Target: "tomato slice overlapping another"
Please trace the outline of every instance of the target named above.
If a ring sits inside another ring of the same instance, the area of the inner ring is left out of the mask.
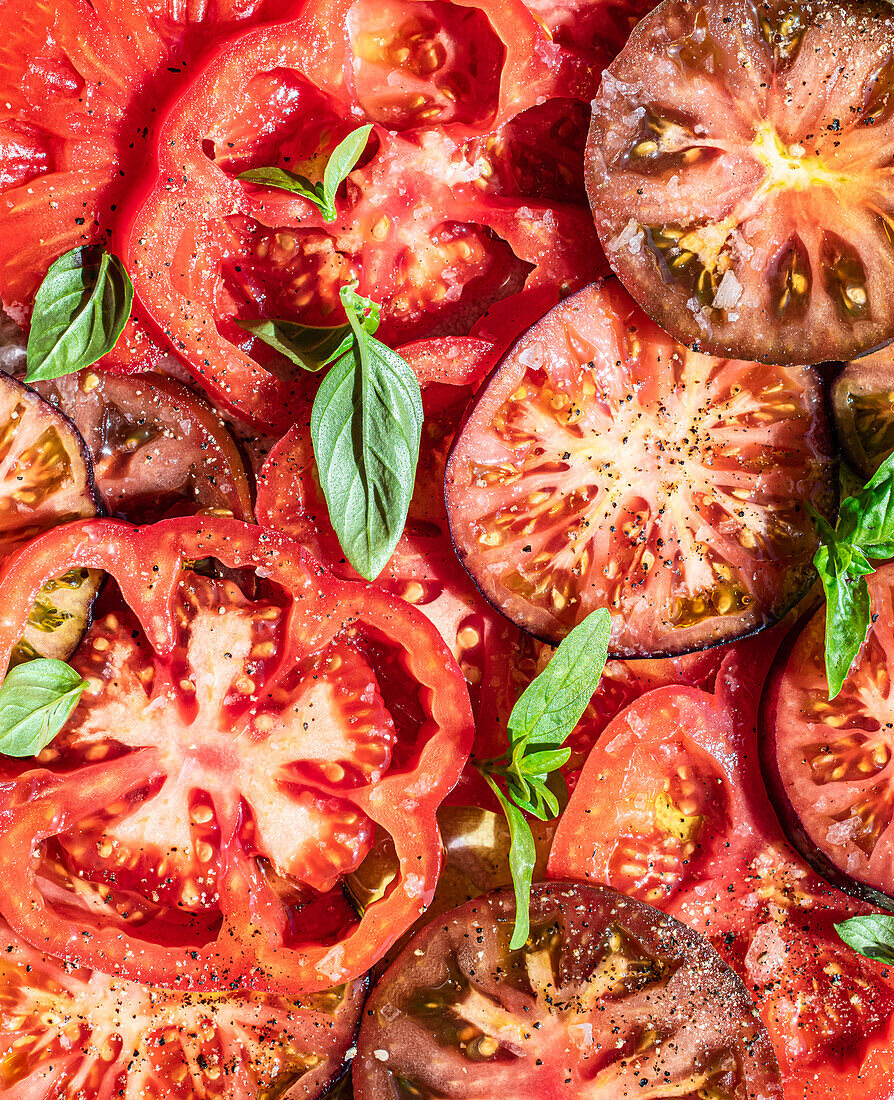
[[[4,658],[42,580],[76,566],[104,569],[121,592],[119,605],[109,602],[71,661],[89,685],[63,733],[3,788],[0,861],[5,879],[19,885],[0,901],[3,914],[19,935],[58,957],[134,980],[198,989],[250,987],[316,991],[362,974],[416,918],[433,895],[441,858],[434,810],[460,775],[472,739],[467,689],[452,656],[424,617],[375,589],[336,580],[287,539],[231,519],[168,520],[140,530],[112,521],[73,524],[40,538],[10,562],[0,583]],[[338,882],[361,863],[378,829],[391,836],[399,870],[386,895],[358,918],[345,901]],[[231,570],[252,570],[259,580],[250,596],[234,581],[196,574],[192,564],[210,556]]]
[[[813,874],[789,845],[778,823],[761,780],[756,722],[761,684],[781,635],[743,642],[725,659],[713,694],[692,688],[666,687],[641,697],[610,724],[590,755],[556,834],[549,860],[548,877],[603,882],[653,904],[704,934],[747,984],[767,1027],[782,1066],[786,1097],[814,1100],[845,1095],[887,1097],[894,1087],[890,1054],[894,1040],[894,976],[890,968],[846,950],[834,931],[834,923],[871,910]]]

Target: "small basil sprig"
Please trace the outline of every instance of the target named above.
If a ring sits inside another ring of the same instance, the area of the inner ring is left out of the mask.
[[[10,670],[0,686],[0,754],[16,757],[30,757],[36,755],[53,740],[73,711],[87,684],[72,667],[60,660],[41,658],[21,664]]]
[[[134,291],[133,285],[121,261],[105,251],[98,259],[93,250],[77,248],[63,255],[53,263],[36,294],[28,341],[26,382],[49,380],[73,373],[94,363],[114,347],[130,315]]]
[[[355,570],[370,581],[376,578],[392,555],[405,523],[414,484],[423,420],[420,386],[412,369],[397,353],[372,336],[378,324],[378,306],[358,294],[353,286],[341,287],[340,296],[348,320],[349,332],[329,360],[333,365],[321,384],[313,404],[310,430],[319,477],[331,521],[345,555]]]
[[[612,619],[606,609],[598,609],[572,629],[556,650],[545,670],[529,684],[514,706],[508,721],[509,749],[504,757],[480,763],[478,767],[499,801],[509,824],[511,842],[509,859],[516,900],[516,919],[510,946],[514,950],[524,945],[529,933],[529,907],[535,856],[534,839],[523,810],[544,821],[559,814],[559,801],[548,785],[548,776],[562,767],[570,757],[571,749],[561,747],[581,718],[599,683],[607,658]]]
[[[870,914],[863,916],[857,916],[834,925],[835,929],[842,941],[863,956],[894,966],[894,915],[878,914]]]
[[[894,558],[894,454],[886,459],[860,492],[842,501],[835,529],[820,515],[808,505],[821,545],[813,558],[826,596],[825,662],[830,700],[837,696],[866,637],[871,622],[869,592],[865,577],[875,571],[871,562]]]
[[[276,188],[300,195],[315,204],[320,210],[325,221],[332,222],[336,220],[335,197],[339,187],[356,165],[365,148],[372,129],[370,124],[352,132],[334,149],[327,162],[322,181],[315,183],[304,176],[278,167],[263,167],[242,172],[237,178],[244,181]]]

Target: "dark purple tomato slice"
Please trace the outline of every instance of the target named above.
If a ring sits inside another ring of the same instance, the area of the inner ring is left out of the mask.
[[[0,563],[41,531],[72,520],[95,516],[98,509],[90,458],[81,438],[69,420],[26,386],[0,372]],[[44,585],[33,607],[22,639],[12,654],[14,663],[38,656],[66,659],[75,649],[88,623],[90,609],[102,576],[94,570],[73,569]]]
[[[889,347],[848,364],[834,382],[831,391],[832,404],[839,443],[846,458],[856,471],[868,479],[894,450],[894,348]]]
[[[461,559],[491,603],[524,628],[554,643],[597,606],[611,610],[613,654],[635,657],[679,654],[729,640],[773,623],[810,584],[816,540],[805,502],[827,515],[833,506],[832,465],[821,387],[810,368],[769,366],[704,356],[677,344],[643,314],[615,279],[589,287],[554,308],[517,342],[481,394],[454,446],[447,469],[446,491],[452,536]]]
[[[532,893],[530,938],[520,950],[509,949],[516,905],[511,891],[499,890],[441,916],[419,931],[378,984],[365,1009],[353,1069],[356,1100],[460,1097],[491,1100],[627,1097],[750,1100],[783,1096],[779,1072],[773,1049],[744,986],[703,937],[642,902],[605,887],[552,883],[536,885]]]
[[[877,900],[875,892],[894,898],[894,701],[891,682],[894,671],[894,565],[888,564],[868,577],[873,624],[839,695],[830,702],[825,671],[825,606],[797,628],[780,654],[764,694],[762,712],[765,735],[765,774],[787,832],[809,862],[835,883]]]
[[[244,520],[252,519],[251,498],[245,465],[237,447],[220,417],[209,405],[180,382],[153,372],[130,376],[87,370],[35,385],[35,389],[72,419],[91,452],[97,484],[110,512],[136,523],[150,522],[172,514],[200,511],[215,514],[228,514]]]
[[[639,23],[622,52],[605,73],[594,107],[588,147],[588,189],[598,231],[611,265],[650,315],[683,343],[706,352],[774,363],[810,363],[851,359],[894,337],[894,183],[890,171],[894,145],[894,10],[877,0],[703,0],[668,0]]]

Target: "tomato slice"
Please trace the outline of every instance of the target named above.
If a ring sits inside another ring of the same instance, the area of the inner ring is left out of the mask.
[[[785,826],[806,859],[835,883],[873,897],[894,895],[891,846],[894,841],[894,797],[890,776],[892,749],[888,700],[894,639],[890,610],[894,591],[894,566],[886,565],[868,577],[872,616],[869,634],[839,695],[830,702],[825,670],[825,606],[793,631],[769,682],[763,710],[766,738],[766,772]]]
[[[724,659],[713,694],[693,688],[667,687],[645,694],[611,723],[591,753],[555,835],[548,866],[548,877],[606,883],[653,904],[706,935],[749,988],[770,1034],[783,1071],[786,1097],[810,1100],[853,1095],[858,1080],[860,1096],[890,1096],[894,1090],[894,976],[889,968],[858,956],[839,941],[832,924],[870,908],[828,885],[805,865],[787,843],[768,800],[760,775],[756,719],[761,683],[782,635],[778,630],[741,644]]]
[[[471,744],[472,724],[466,687],[452,656],[425,617],[372,587],[337,581],[288,539],[227,518],[170,519],[142,529],[109,520],[72,524],[39,537],[8,563],[0,581],[5,625],[1,661],[43,580],[73,566],[105,569],[123,598],[94,625],[72,662],[90,684],[68,725],[32,767],[3,786],[0,862],[19,888],[0,900],[0,909],[15,931],[42,950],[118,977],[185,988],[252,987],[309,993],[361,975],[418,916],[432,897],[441,859],[434,811],[460,774]],[[377,830],[392,836],[400,871],[389,892],[358,919],[342,899],[339,882],[363,860]],[[211,556],[231,571],[251,570],[258,575],[257,591],[246,594],[235,579],[200,576],[191,566]]]
[[[594,109],[588,149],[588,188],[599,234],[614,269],[651,316],[678,339],[700,351],[775,364],[849,360],[894,337],[894,308],[889,290],[894,263],[894,199],[887,171],[894,145],[894,16],[886,3],[709,0],[698,5],[676,0],[661,5],[636,27],[626,47],[607,70]],[[838,78],[845,57],[849,79]]]
[[[452,535],[460,557],[488,600],[526,630],[554,642],[597,606],[613,611],[612,648],[617,656],[658,656],[702,648],[766,626],[785,612],[812,580],[816,539],[804,502],[828,514],[833,504],[832,465],[820,385],[809,369],[765,366],[698,355],[671,340],[638,309],[616,279],[592,286],[558,305],[517,342],[479,397],[451,453],[445,482]]]
[[[357,1100],[397,1097],[581,1097],[599,1095],[696,1098],[711,1093],[737,1099],[782,1097],[779,1069],[765,1030],[756,1018],[746,989],[702,938],[647,905],[604,887],[543,883],[534,887],[531,904],[532,933],[521,950],[509,949],[516,904],[511,891],[497,891],[440,917],[419,931],[378,985],[364,1012],[353,1071]]]
[[[198,396],[173,378],[151,373],[130,377],[90,370],[35,384],[34,388],[72,420],[91,452],[96,480],[109,512],[135,522],[150,522],[184,508],[252,520],[251,496],[245,466],[237,447],[220,417]]]
[[[0,926],[0,974],[0,1087],[6,1095],[31,1100],[95,1100],[114,1095],[183,1100],[291,1094],[310,1100],[321,1095],[342,1067],[359,1022],[365,982],[359,981],[305,998],[221,991],[202,997],[111,978],[98,971],[71,967],[27,945],[5,926]]]
[[[329,225],[306,199],[235,178],[250,168],[272,164],[314,175],[337,142],[351,129],[345,81],[331,70],[338,53],[321,60],[309,27],[319,30],[320,6],[315,4],[297,24],[245,34],[217,55],[164,122],[158,144],[158,169],[136,209],[120,246],[144,306],[217,402],[260,424],[288,426],[295,413],[296,369],[235,323],[268,315],[313,324],[335,324],[342,318],[337,289],[353,279],[383,306],[380,337],[392,346],[421,338],[466,334],[490,304],[524,289],[549,287],[559,296],[583,285],[604,268],[592,222],[579,193],[582,159],[572,202],[566,194],[526,194],[488,182],[511,171],[494,168],[485,139],[472,141],[429,118],[427,126],[395,131],[377,124],[363,157],[339,195],[337,220]],[[471,35],[468,8],[442,3],[465,36]],[[414,20],[436,9],[413,2]],[[429,32],[420,30],[420,50]]]
[[[0,111],[0,149],[3,153],[0,192],[4,229],[0,247],[0,297],[19,322],[28,316],[34,292],[54,259],[77,245],[106,241],[125,199],[145,171],[150,127],[165,99],[173,96],[204,47],[246,23],[289,12],[279,0],[215,0],[210,4],[173,6],[161,0],[48,0],[37,7],[28,0],[5,0],[0,11],[0,84],[5,89]]]
[[[894,452],[894,386],[892,382],[892,352],[887,348],[847,364],[835,380],[831,390],[831,397],[839,443],[846,458],[864,479],[869,479],[888,456]]]

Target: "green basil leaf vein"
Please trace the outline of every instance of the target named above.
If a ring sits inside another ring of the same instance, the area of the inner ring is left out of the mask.
[[[848,919],[833,926],[843,942],[865,957],[894,965],[894,915],[878,914],[869,914]]]
[[[134,291],[132,282],[120,260],[105,251],[97,261],[90,250],[78,248],[65,254],[53,263],[36,294],[27,347],[27,365],[26,382],[49,380],[73,373],[94,363],[114,347],[130,315]]]
[[[0,686],[0,754],[15,757],[31,757],[36,755],[54,739],[70,716],[87,684],[72,667],[59,660],[42,658],[23,663],[10,670]]]

